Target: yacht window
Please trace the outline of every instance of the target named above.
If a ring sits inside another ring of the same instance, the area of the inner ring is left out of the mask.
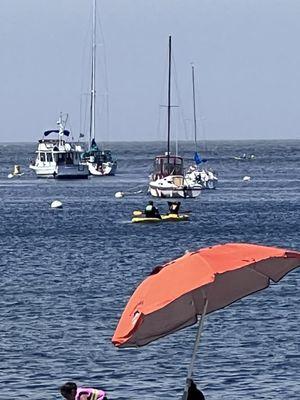
[[[174,167],[174,174],[177,175],[181,175],[183,172],[181,165],[178,165]]]
[[[72,155],[71,153],[67,153],[66,158],[66,164],[73,164]]]
[[[62,165],[60,164],[64,164],[65,160],[65,154],[62,153],[58,153],[58,162],[57,160],[58,164]]]
[[[40,160],[41,162],[45,162],[45,153],[40,153]]]
[[[46,158],[48,162],[52,162],[53,160],[52,154],[50,153],[46,153]]]

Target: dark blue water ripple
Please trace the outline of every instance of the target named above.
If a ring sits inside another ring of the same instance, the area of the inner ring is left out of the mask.
[[[190,223],[134,226],[129,223],[132,210],[143,207],[148,198],[145,190],[154,154],[164,150],[160,143],[116,143],[111,146],[118,156],[120,173],[116,176],[79,182],[62,182],[51,180],[36,180],[27,167],[34,145],[0,145],[0,237],[1,241],[0,364],[1,398],[20,397],[33,400],[60,398],[57,387],[69,378],[85,385],[100,386],[108,390],[109,399],[180,399],[197,327],[191,327],[140,349],[119,350],[113,347],[110,340],[125,304],[136,285],[157,265],[181,255],[184,251],[228,241],[251,242],[300,249],[300,141],[279,142],[210,142],[203,155],[219,173],[219,187],[216,191],[203,193],[199,199],[183,201],[182,210],[192,211]],[[299,271],[293,271],[279,284],[208,316],[196,365],[195,378],[209,400],[269,399],[278,398],[299,399],[300,340],[299,293]],[[119,200],[114,198],[115,191],[142,188],[144,193]],[[7,180],[7,175],[15,162],[20,164],[26,174],[19,179]],[[244,153],[255,154],[256,160],[249,162],[237,162],[233,157]],[[65,204],[62,211],[49,210],[49,203],[58,198]],[[191,157],[193,146],[187,142],[179,145],[186,157]],[[161,209],[166,209],[166,201],[160,200],[156,202]],[[250,183],[242,180],[244,175],[252,176]]]

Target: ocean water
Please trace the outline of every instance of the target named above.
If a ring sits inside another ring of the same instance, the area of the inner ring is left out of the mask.
[[[110,341],[121,313],[134,288],[155,266],[182,255],[185,251],[225,242],[250,242],[300,250],[300,141],[254,142],[209,142],[201,154],[219,174],[218,190],[203,192],[199,198],[182,200],[182,210],[191,211],[191,219],[188,223],[141,225],[130,224],[131,211],[144,207],[149,198],[146,193],[147,179],[155,155],[164,149],[161,143],[114,143],[110,146],[117,156],[119,165],[118,174],[114,177],[94,178],[84,181],[39,180],[28,168],[28,161],[35,149],[35,144],[0,144],[0,236],[1,246],[0,269],[0,373],[1,399],[16,397],[33,400],[60,399],[59,386],[69,379],[83,385],[105,388],[109,399],[180,399],[193,347],[196,330],[195,325],[139,349],[116,349]],[[208,316],[197,357],[194,378],[208,400],[271,399],[275,398],[300,399],[300,312],[300,269],[290,273],[279,283]],[[6,179],[14,163],[20,164],[25,174],[19,179]],[[142,188],[143,193],[116,199],[113,194],[118,191],[134,191]],[[257,159],[247,162],[235,161],[233,157],[244,153],[255,154]],[[191,157],[193,149],[192,143],[181,143],[180,148],[185,157]],[[50,210],[49,203],[55,199],[62,200],[63,210]],[[166,200],[156,200],[160,211],[166,210]],[[246,174],[252,178],[248,183],[241,180]]]

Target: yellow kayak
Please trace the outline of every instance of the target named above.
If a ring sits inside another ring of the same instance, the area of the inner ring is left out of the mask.
[[[185,214],[178,214],[180,215],[174,214],[161,214],[161,219],[159,218],[155,218],[145,217],[144,215],[138,216],[134,216],[131,221],[133,223],[146,223],[165,222],[173,222],[188,221],[189,219],[189,215]]]

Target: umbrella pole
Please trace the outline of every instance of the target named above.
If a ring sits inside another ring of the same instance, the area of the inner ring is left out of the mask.
[[[194,366],[197,350],[200,340],[203,329],[204,322],[204,318],[206,314],[208,304],[208,300],[206,298],[205,300],[204,306],[199,323],[196,338],[194,345],[194,348],[191,361],[189,366],[187,380],[186,378],[186,383],[183,396],[182,395],[182,400],[187,400],[188,394],[188,390],[190,385],[190,381],[192,377]]]

